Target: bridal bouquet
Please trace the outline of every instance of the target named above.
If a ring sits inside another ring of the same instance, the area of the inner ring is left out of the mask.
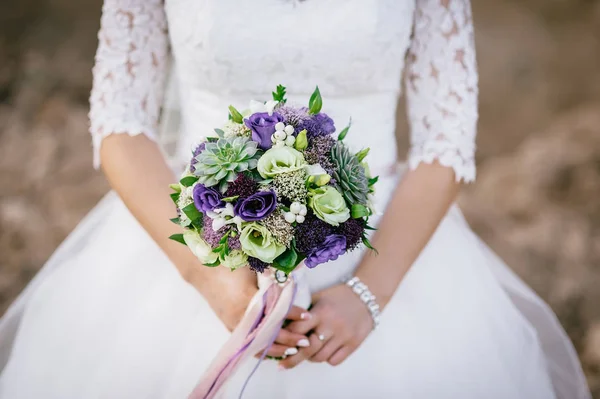
[[[368,166],[364,161],[370,149],[353,152],[343,141],[349,130],[350,124],[336,135],[334,121],[321,111],[322,101],[318,86],[311,97],[307,107],[293,107],[286,104],[286,88],[280,85],[273,94],[273,100],[262,102],[252,101],[248,110],[240,112],[230,105],[228,120],[219,128],[215,129],[216,137],[207,137],[193,149],[193,156],[178,184],[171,185],[179,216],[173,221],[185,228],[185,232],[170,237],[188,246],[204,265],[212,267],[221,265],[232,270],[248,265],[254,271],[261,272],[270,267],[277,270],[276,276],[285,277],[303,261],[308,268],[333,260],[363,244],[373,250],[365,234],[371,212],[369,197],[378,178],[370,176]]]

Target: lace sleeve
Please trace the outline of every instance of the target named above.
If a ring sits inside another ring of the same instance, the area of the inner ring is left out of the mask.
[[[417,0],[413,38],[408,54],[405,80],[407,100],[407,109],[411,127],[411,149],[408,158],[410,167],[414,169],[422,162],[431,163],[436,160],[441,164],[454,169],[457,181],[469,182],[475,180],[475,161],[474,161],[477,115],[477,76],[473,34],[472,16],[469,0]]]
[[[167,24],[162,0],[104,0],[100,31],[98,35],[99,41],[93,72],[93,86],[90,99],[90,118],[94,152],[94,166],[98,167],[100,163],[99,151],[102,140],[110,134],[123,133],[131,135],[143,134],[155,140],[159,113],[163,95],[168,58]]]

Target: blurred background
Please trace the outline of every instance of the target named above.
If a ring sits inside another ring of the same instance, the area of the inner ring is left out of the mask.
[[[578,349],[594,396],[600,399],[600,0],[479,0],[473,1],[481,88],[477,184],[466,187],[459,200],[470,224],[554,309]],[[0,314],[40,268],[48,256],[109,188],[101,174],[92,169],[87,113],[93,61],[102,0],[21,0],[0,2]],[[407,139],[402,106],[398,113],[400,124],[398,137],[401,154],[406,153]]]

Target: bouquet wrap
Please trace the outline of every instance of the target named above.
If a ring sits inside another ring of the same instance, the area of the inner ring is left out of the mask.
[[[252,300],[243,318],[202,377],[189,398],[194,399],[217,399],[221,397],[227,381],[233,376],[238,366],[258,353],[263,353],[253,370],[254,371],[263,359],[266,352],[273,343],[289,310],[293,304],[307,308],[310,301],[310,293],[302,277],[303,270],[301,269],[293,272],[285,283],[280,283],[276,281],[273,273],[259,279],[259,290]],[[250,380],[252,373],[246,378],[246,383]],[[239,395],[242,396],[245,385]]]

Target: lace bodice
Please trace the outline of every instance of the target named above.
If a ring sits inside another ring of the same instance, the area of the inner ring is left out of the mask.
[[[91,128],[96,154],[103,138],[112,133],[143,134],[156,139],[169,55],[173,55],[178,79],[183,125],[180,153],[187,158],[190,144],[199,134],[208,134],[223,122],[229,103],[243,108],[249,99],[268,99],[270,90],[278,84],[287,85],[291,100],[305,102],[315,85],[319,85],[324,96],[324,110],[342,124],[351,115],[354,122],[349,141],[359,147],[370,146],[382,166],[395,160],[394,131],[395,111],[401,88],[401,75],[405,67],[405,84],[411,132],[410,166],[414,168],[421,162],[438,162],[455,170],[457,180],[472,181],[475,176],[474,156],[477,113],[477,78],[470,5],[467,0],[276,0],[105,0],[91,98]]]

